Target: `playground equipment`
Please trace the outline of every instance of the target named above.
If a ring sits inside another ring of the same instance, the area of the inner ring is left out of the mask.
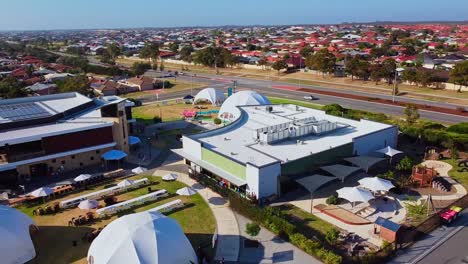
[[[411,178],[412,181],[418,183],[420,187],[430,187],[434,178],[437,176],[437,171],[433,168],[429,168],[425,166],[415,165],[417,166],[413,166]]]
[[[219,111],[220,110],[218,110],[198,111],[190,109],[186,109],[182,112],[182,116],[185,118],[195,118],[210,117],[213,115],[217,115]]]

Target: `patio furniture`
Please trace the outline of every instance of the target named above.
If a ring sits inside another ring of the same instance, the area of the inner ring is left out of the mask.
[[[65,208],[72,207],[77,205],[82,201],[89,199],[99,199],[105,196],[118,194],[126,191],[130,188],[137,188],[140,186],[148,183],[148,179],[147,178],[143,178],[143,179],[132,181],[134,182],[130,185],[124,186],[116,186],[108,188],[76,197],[63,201],[60,202],[60,207]]]
[[[167,191],[163,189],[156,192],[151,193],[141,196],[122,202],[112,205],[96,210],[96,213],[100,216],[112,214],[117,213],[121,211],[126,210],[134,206],[140,205],[150,201],[154,201],[160,199],[160,198],[168,196],[168,192]]]
[[[163,213],[171,211],[184,206],[183,202],[179,199],[172,201],[156,207],[148,210],[146,211],[157,211]]]

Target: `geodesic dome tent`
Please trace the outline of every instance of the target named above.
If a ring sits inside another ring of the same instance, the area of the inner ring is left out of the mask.
[[[89,264],[112,263],[117,264],[132,263],[161,264],[198,263],[196,255],[190,243],[179,224],[174,219],[167,217],[156,211],[147,211],[143,212],[126,215],[115,220],[105,227],[102,231],[92,243],[89,249],[87,258]]]
[[[224,93],[223,91],[218,89],[212,88],[206,88],[198,92],[193,101],[194,104],[201,101],[208,101],[212,103],[214,105],[218,105],[223,103],[225,98]]]
[[[30,234],[30,226],[34,226],[34,222],[30,217],[16,209],[6,206],[0,205],[0,236],[2,245],[0,245],[0,251],[1,263],[23,263],[27,262],[35,257],[36,253]]]
[[[231,96],[226,99],[222,105],[219,111],[219,117],[224,120],[233,121],[237,119],[240,115],[240,111],[236,106],[253,105],[262,105],[271,104],[269,100],[264,96],[254,91],[240,91],[235,93]]]

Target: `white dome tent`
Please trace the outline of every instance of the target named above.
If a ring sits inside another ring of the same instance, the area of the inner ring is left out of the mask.
[[[111,263],[116,264],[132,263],[161,264],[198,263],[196,255],[189,241],[176,221],[157,212],[146,211],[121,217],[107,225],[92,243],[89,249],[87,258],[89,264]]]
[[[256,92],[252,91],[240,91],[231,95],[233,96],[228,97],[222,105],[219,111],[219,117],[223,120],[229,121],[233,121],[237,119],[240,115],[240,111],[236,106],[253,105],[264,105],[271,104],[269,100],[264,96]]]
[[[0,246],[1,263],[24,263],[32,259],[36,256],[36,252],[30,236],[30,226],[35,224],[32,219],[18,210],[7,206],[0,205],[0,236],[2,239],[2,246]]]
[[[212,103],[212,105],[219,105],[223,103],[225,98],[224,93],[223,91],[218,89],[212,88],[206,88],[198,92],[193,101],[194,105],[195,104],[200,101],[208,101]]]

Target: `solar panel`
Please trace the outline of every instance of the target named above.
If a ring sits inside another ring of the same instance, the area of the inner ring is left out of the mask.
[[[51,114],[44,108],[34,103],[19,103],[21,104],[0,105],[0,118],[7,119],[13,121],[19,121],[23,120],[34,119],[51,116]]]

